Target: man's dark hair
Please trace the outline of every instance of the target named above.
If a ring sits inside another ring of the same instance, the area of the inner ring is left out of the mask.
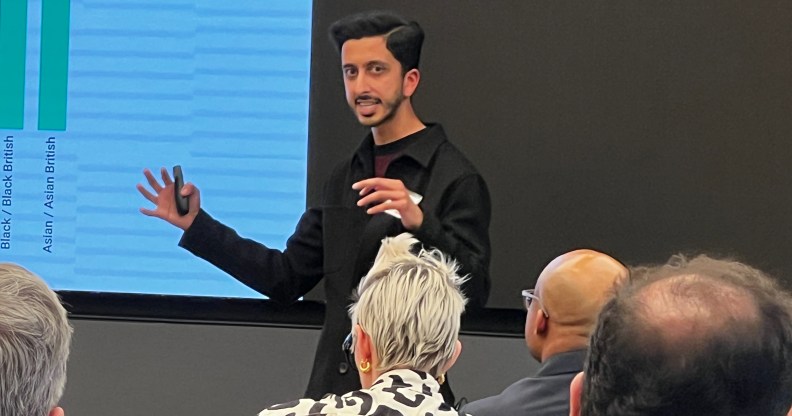
[[[667,265],[634,269],[629,280],[603,309],[591,338],[586,367],[580,415],[591,416],[659,415],[723,416],[738,415],[785,416],[792,405],[792,298],[771,279],[760,271],[741,263],[700,256],[689,261],[676,255]]]
[[[424,39],[424,32],[417,22],[408,20],[394,13],[386,11],[375,11],[351,15],[334,22],[330,27],[329,31],[331,39],[339,52],[345,42],[351,39],[360,39],[365,37],[382,36],[386,38],[386,47],[400,63],[402,67],[402,73],[418,68],[422,44]]]

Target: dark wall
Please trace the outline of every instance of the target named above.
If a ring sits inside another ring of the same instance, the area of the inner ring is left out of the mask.
[[[520,289],[532,286],[539,271],[552,257],[576,247],[590,247],[607,252],[627,263],[660,262],[677,252],[731,255],[782,276],[792,276],[791,208],[792,100],[792,1],[549,1],[503,0],[499,1],[335,0],[315,1],[310,126],[309,204],[317,202],[323,181],[333,165],[352,151],[364,134],[345,105],[338,57],[325,33],[333,20],[364,9],[391,9],[420,21],[427,34],[422,63],[422,82],[414,101],[423,120],[443,122],[452,140],[469,156],[488,180],[493,201],[493,291],[489,306],[518,307]]]
[[[71,322],[75,330],[68,368],[66,389],[60,404],[68,415],[89,416],[183,416],[254,415],[265,407],[303,397],[320,331],[316,329],[284,328],[203,322],[174,323],[80,319],[72,316]],[[463,352],[449,375],[456,397],[473,400],[499,393],[512,382],[536,371],[539,365],[528,355],[523,338],[462,335]],[[497,351],[497,359],[493,360],[493,351]]]

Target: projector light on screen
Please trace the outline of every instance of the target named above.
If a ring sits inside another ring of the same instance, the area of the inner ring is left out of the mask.
[[[180,231],[163,221],[142,216],[137,209],[151,206],[134,187],[144,180],[142,169],[182,165],[186,179],[200,187],[204,209],[245,236],[281,249],[305,208],[307,159],[308,105],[312,1],[306,0],[213,2],[184,0],[113,1],[105,0],[17,0],[0,2],[0,136],[2,147],[0,198],[0,261],[16,262],[42,276],[54,289],[65,290],[233,297],[262,297],[219,270],[177,247]]]

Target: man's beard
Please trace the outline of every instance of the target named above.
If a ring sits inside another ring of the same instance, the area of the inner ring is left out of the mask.
[[[366,127],[377,127],[390,120],[394,117],[397,110],[405,98],[402,92],[399,91],[398,95],[391,101],[380,100],[380,104],[383,108],[385,112],[384,116],[378,120],[373,120],[365,118],[361,120],[359,117],[359,122]]]

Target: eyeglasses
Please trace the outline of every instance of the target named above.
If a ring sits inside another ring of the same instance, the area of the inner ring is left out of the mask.
[[[346,361],[349,367],[357,371],[357,366],[355,365],[354,352],[354,343],[351,331],[346,337],[343,342],[341,348],[344,353]]]
[[[528,310],[535,299],[539,304],[539,306],[546,318],[549,318],[549,315],[545,309],[539,297],[535,295],[535,289],[526,289],[521,292],[523,298],[525,309]]]

